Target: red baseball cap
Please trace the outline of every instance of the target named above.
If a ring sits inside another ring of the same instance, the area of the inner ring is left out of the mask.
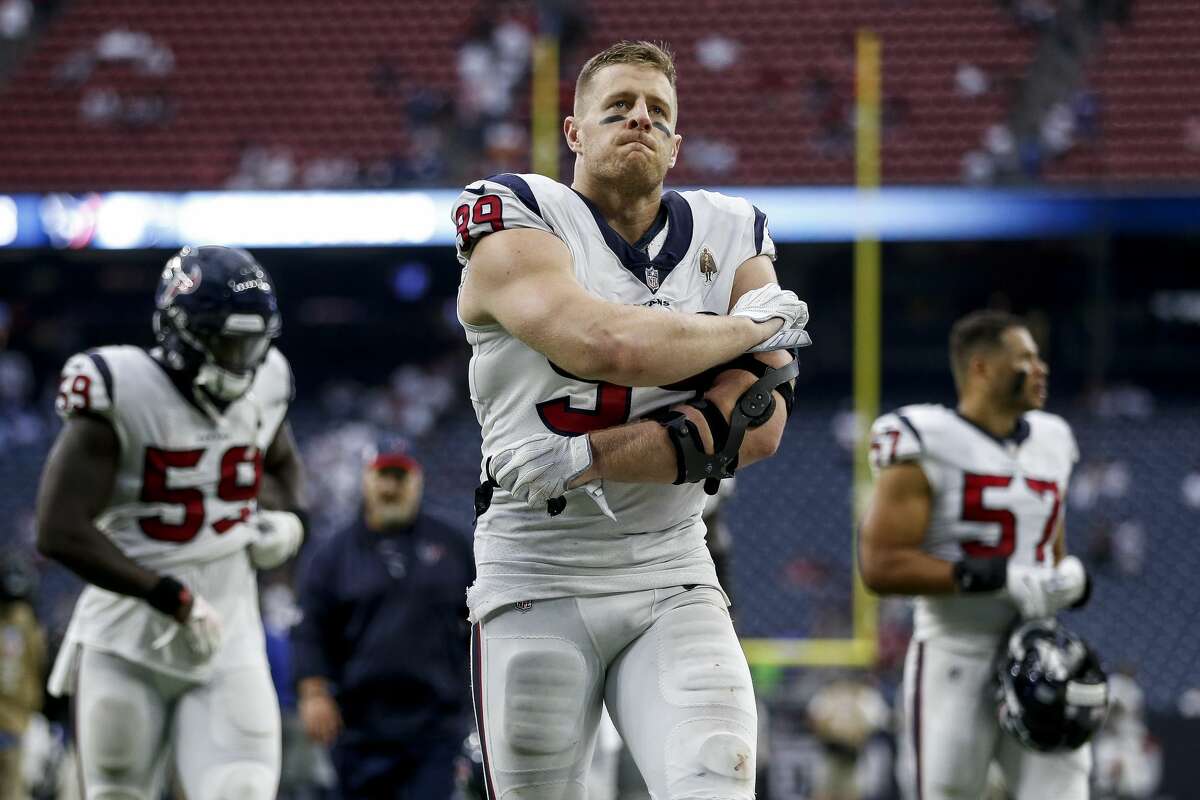
[[[377,470],[391,468],[402,469],[406,471],[420,471],[422,466],[413,458],[405,453],[395,452],[381,452],[374,457],[370,463],[370,467]]]

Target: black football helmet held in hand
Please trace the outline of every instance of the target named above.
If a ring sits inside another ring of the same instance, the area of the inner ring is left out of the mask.
[[[998,710],[1001,727],[1030,749],[1045,752],[1072,750],[1086,743],[1104,722],[1108,706],[1107,677],[1096,655],[1079,636],[1065,629],[1054,619],[1037,619],[1022,624],[1012,632],[998,662]]]
[[[272,341],[281,332],[281,320],[272,279],[257,261],[245,250],[221,246],[184,247],[166,262],[158,287],[153,325],[166,362],[172,369],[194,374],[193,385],[215,401],[226,403],[236,400],[249,390],[256,371],[266,357]]]

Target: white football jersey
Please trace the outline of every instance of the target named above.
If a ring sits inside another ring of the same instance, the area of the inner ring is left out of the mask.
[[[568,186],[538,175],[502,174],[471,185],[460,195],[454,210],[459,258],[465,280],[473,247],[483,236],[513,227],[549,231],[568,246],[575,277],[586,290],[610,302],[659,308],[664,313],[727,313],[735,271],[750,257],[776,254],[762,213],[744,200],[706,191],[664,193],[659,218],[639,243],[629,244],[608,225],[597,206]],[[491,507],[476,523],[475,544],[478,577],[467,598],[476,620],[505,603],[542,598],[639,590],[682,584],[717,585],[700,520],[704,497],[701,484],[673,485],[605,483],[606,498],[619,521],[613,524],[585,495],[570,493],[565,511],[554,518],[496,489]],[[473,350],[469,373],[470,395],[483,433],[483,457],[524,437],[549,431],[569,436],[615,426],[695,396],[695,391],[621,386],[574,377],[497,325],[480,326],[462,323]]]
[[[931,555],[951,562],[966,557],[1006,557],[1015,565],[1053,565],[1055,540],[1073,466],[1078,459],[1077,445],[1068,424],[1061,417],[1037,410],[1024,414],[1011,438],[1000,440],[951,409],[932,404],[907,406],[877,419],[872,428],[870,459],[874,473],[898,461],[919,463],[933,491],[931,518],[922,548]],[[915,599],[915,635],[920,641],[941,634],[993,637],[1005,633],[1017,617],[1017,609],[1007,597],[1000,594],[923,596]]]
[[[258,621],[256,579],[245,552],[252,531],[244,523],[256,511],[263,456],[284,420],[292,395],[292,375],[285,357],[272,347],[248,391],[215,420],[181,392],[164,367],[145,350],[131,346],[109,346],[72,356],[63,369],[56,409],[64,419],[84,414],[109,421],[118,437],[120,452],[114,488],[108,506],[94,522],[128,558],[155,572],[173,575],[216,607],[226,625],[227,643],[236,650],[237,621]],[[173,623],[141,600],[88,585],[79,597],[67,634],[68,642],[87,644],[183,677],[206,673],[210,665],[196,665],[180,636],[166,646],[151,646]],[[262,646],[261,626],[245,633],[250,648]]]

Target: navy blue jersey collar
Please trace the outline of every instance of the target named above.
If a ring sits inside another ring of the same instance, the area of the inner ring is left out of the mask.
[[[652,266],[665,277],[684,257],[690,248],[693,231],[692,211],[687,201],[678,192],[672,191],[662,194],[660,212],[648,231],[632,246],[610,226],[600,210],[590,199],[573,189],[591,212],[598,228],[609,248],[629,271],[642,282],[646,282],[645,267]],[[661,232],[664,225],[668,226],[666,239],[659,253],[651,260],[648,256],[646,250],[652,240]]]
[[[1024,415],[1018,418],[1012,431],[1004,437],[997,437],[989,431],[956,410],[955,414],[963,421],[982,434],[1003,447],[1009,441],[1019,446],[1023,444],[1030,434],[1030,426]]]

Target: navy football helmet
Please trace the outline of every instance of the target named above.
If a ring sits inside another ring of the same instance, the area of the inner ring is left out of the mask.
[[[1075,749],[1086,743],[1104,722],[1108,706],[1107,677],[1096,655],[1080,637],[1064,628],[1055,620],[1047,618],[1027,621],[1012,632],[998,662],[998,679],[999,720],[1002,728],[1017,738],[1024,746],[1037,751],[1049,752]]]
[[[235,401],[249,390],[257,369],[265,359],[272,341],[281,333],[281,320],[272,279],[257,261],[245,250],[221,246],[185,247],[167,261],[161,276],[156,296],[156,309],[153,320],[155,333],[169,367],[193,375],[193,385],[213,400],[223,403]]]

